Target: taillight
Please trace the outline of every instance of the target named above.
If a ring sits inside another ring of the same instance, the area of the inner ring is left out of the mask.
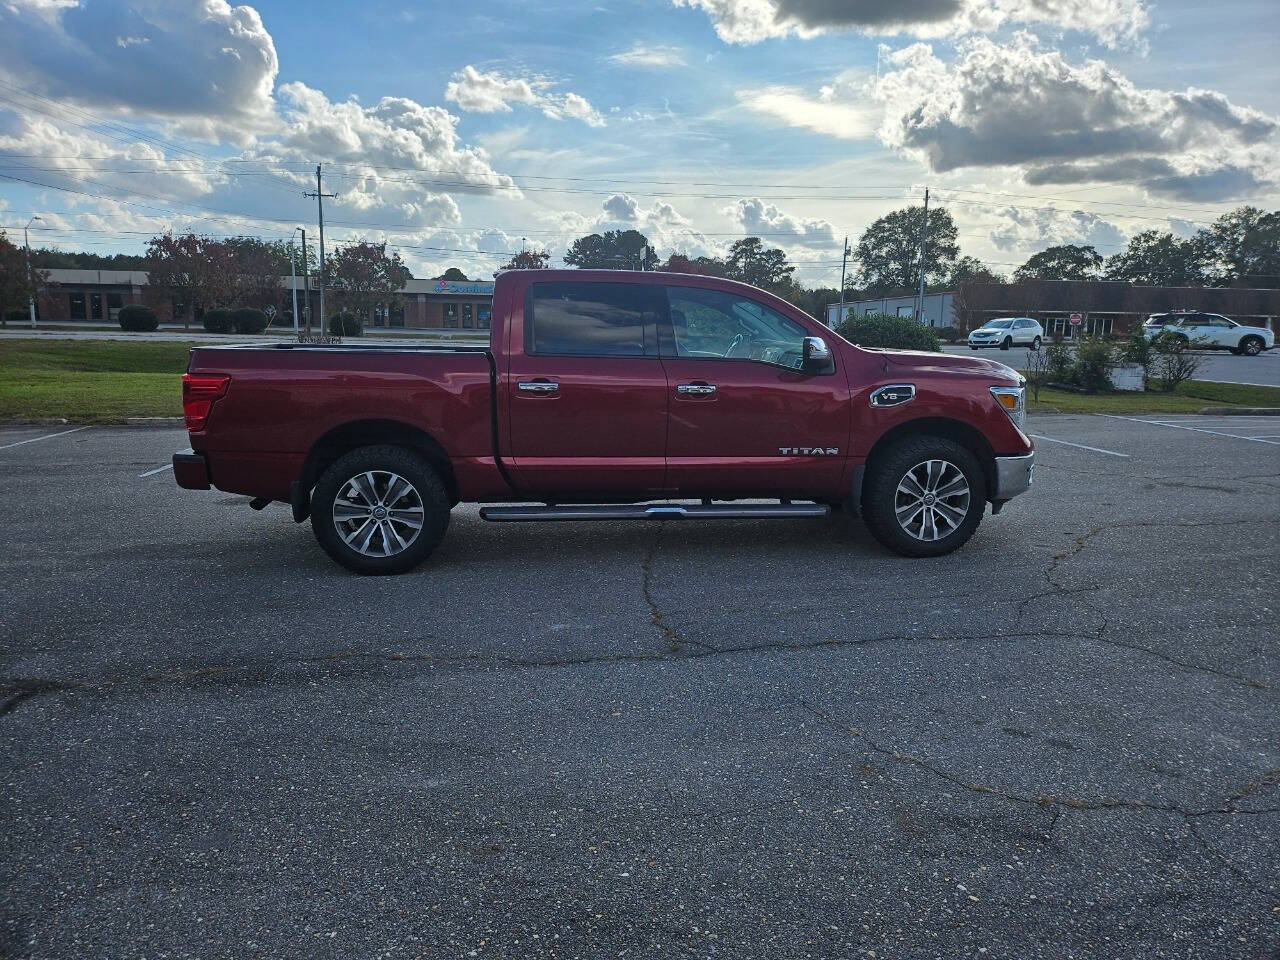
[[[230,380],[230,376],[224,375],[183,374],[182,393],[185,423],[189,433],[204,430],[213,402],[226,394]]]

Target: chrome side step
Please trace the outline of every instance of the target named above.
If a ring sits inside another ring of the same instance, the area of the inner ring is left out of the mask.
[[[810,503],[804,504],[780,503],[776,504],[663,504],[490,506],[480,508],[480,518],[493,522],[534,522],[612,520],[730,519],[786,519],[827,517],[831,508],[824,504]]]

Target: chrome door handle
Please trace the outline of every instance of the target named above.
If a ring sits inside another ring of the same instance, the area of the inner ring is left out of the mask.
[[[676,392],[680,395],[715,395],[717,391],[716,385],[706,384],[679,384]]]
[[[518,382],[518,390],[525,393],[542,394],[550,394],[558,392],[559,385],[557,382],[541,380]]]

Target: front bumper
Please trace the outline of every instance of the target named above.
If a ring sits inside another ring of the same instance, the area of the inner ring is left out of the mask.
[[[998,347],[1001,342],[993,338],[984,338],[982,339],[972,339],[968,340],[968,345],[973,348],[986,347]]]
[[[204,455],[195,452],[190,448],[176,452],[173,456],[172,464],[174,476],[179,487],[190,489],[205,490],[210,489],[210,483],[208,465]]]
[[[1020,456],[995,456],[996,474],[995,490],[991,499],[997,502],[1002,502],[1031,489],[1035,454],[1034,451]]]

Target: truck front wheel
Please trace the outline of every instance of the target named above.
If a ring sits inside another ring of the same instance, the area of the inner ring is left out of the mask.
[[[963,545],[974,533],[985,509],[985,478],[979,462],[969,450],[948,438],[919,436],[902,439],[874,459],[869,469],[863,491],[862,510],[869,530],[883,545],[906,557],[943,556]]]
[[[407,448],[392,446],[368,446],[351,451],[336,460],[323,472],[313,494],[311,519],[314,535],[333,560],[356,573],[379,575],[404,573],[421,563],[441,541],[448,525],[451,499],[437,473],[425,459]]]

